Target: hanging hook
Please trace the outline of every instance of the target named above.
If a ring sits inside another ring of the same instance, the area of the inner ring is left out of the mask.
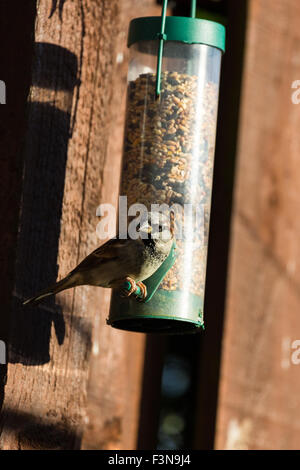
[[[167,38],[167,35],[165,33],[166,13],[168,0],[163,0],[162,12],[161,19],[161,29],[159,35],[158,33],[159,44],[158,51],[157,64],[156,85],[156,97],[159,97],[160,93],[161,85],[161,74],[162,62],[163,52],[164,42]]]
[[[197,0],[191,0],[190,16],[191,18],[195,18],[196,16],[196,8]]]
[[[157,62],[156,85],[156,97],[158,98],[160,94],[161,90],[161,75],[162,63],[164,43],[167,39],[167,35],[165,33],[166,13],[168,0],[163,0],[162,12],[161,17],[161,26],[160,33],[158,33],[159,44],[158,51]],[[196,16],[196,10],[197,0],[191,0],[190,17],[195,18]]]

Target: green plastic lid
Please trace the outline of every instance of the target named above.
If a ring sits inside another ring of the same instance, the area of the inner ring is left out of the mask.
[[[220,49],[225,53],[225,28],[222,24],[212,21],[203,19],[186,17],[167,16],[166,19],[164,39],[168,41],[177,41],[189,44],[205,44]],[[147,41],[159,39],[161,26],[161,17],[143,17],[134,19],[130,22],[128,38],[128,47],[137,42],[142,41]]]

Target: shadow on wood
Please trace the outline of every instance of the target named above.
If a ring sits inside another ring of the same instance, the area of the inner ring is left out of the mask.
[[[49,298],[37,307],[22,307],[23,300],[56,281],[58,271],[57,260],[58,249],[68,146],[70,134],[73,94],[77,81],[77,57],[64,48],[51,44],[35,43],[36,66],[33,78],[33,86],[45,89],[45,102],[34,102],[34,89],[31,101],[28,106],[28,125],[24,149],[24,166],[23,197],[17,250],[15,294],[13,305],[13,316],[10,333],[9,362],[19,362],[29,365],[42,364],[49,361],[49,345],[52,321],[53,321],[58,342],[62,345],[65,331],[61,308],[55,304],[54,297]],[[62,96],[58,103],[47,102],[47,90],[62,90]]]
[[[39,418],[29,414],[7,409],[3,414],[1,421],[1,428],[4,424],[10,431],[16,431],[18,435],[18,450],[73,450],[79,448],[80,438],[75,431],[62,422],[63,423],[58,424],[50,421],[55,418],[55,410],[49,413],[49,422],[45,422]]]

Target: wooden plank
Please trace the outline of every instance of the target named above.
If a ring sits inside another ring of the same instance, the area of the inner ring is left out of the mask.
[[[299,138],[300,108],[291,102],[292,82],[300,77],[299,45],[300,37],[299,23],[300,4],[295,0],[249,0],[246,54],[238,152],[238,164],[233,219],[226,314],[216,439],[216,449],[299,449],[300,398],[299,394],[300,382],[299,369],[291,360],[293,341],[299,339],[300,325],[299,312],[300,308],[299,285],[300,278],[299,251],[300,220],[297,216],[300,206]]]
[[[10,360],[1,417],[1,431],[0,445],[2,449],[72,449],[80,447],[85,427],[88,423],[98,434],[96,442],[91,433],[85,435],[83,446],[103,448],[121,448],[134,445],[137,425],[140,377],[143,361],[144,338],[114,331],[104,323],[110,294],[98,288],[82,287],[61,294],[35,308],[22,308],[22,299],[66,274],[81,259],[99,244],[96,234],[96,208],[106,197],[110,189],[112,200],[116,197],[118,186],[117,172],[121,157],[119,150],[122,138],[121,117],[117,118],[117,145],[109,154],[109,131],[113,123],[112,116],[116,116],[116,100],[112,100],[115,82],[112,78],[118,71],[116,33],[126,23],[118,1],[101,0],[65,2],[38,1],[35,34],[36,43],[33,65],[32,84],[28,106],[28,125],[24,147],[24,177],[17,252],[16,256],[15,293],[8,334]],[[108,181],[106,176],[112,168],[116,171]],[[129,380],[130,384],[125,393],[120,392]],[[144,0],[144,7],[154,3]],[[88,392],[89,371],[91,384]],[[98,382],[92,385],[96,374]]]
[[[205,316],[205,331],[199,337],[199,350],[197,370],[197,401],[195,422],[194,447],[198,449],[213,449],[215,435],[221,355],[226,289],[228,257],[230,238],[230,223],[232,204],[233,183],[239,119],[239,111],[243,66],[243,60],[245,36],[246,14],[247,13],[246,2],[241,2],[237,9],[235,0],[229,0],[224,4],[218,4],[227,19],[226,32],[226,51],[222,59],[221,79],[215,159],[208,256],[204,310]]]
[[[145,335],[123,332],[107,327],[103,336],[103,328],[95,329],[95,338],[88,391],[88,424],[85,431],[83,442],[83,449],[134,449],[137,445],[137,439],[140,408],[142,374],[144,362]],[[126,44],[129,22],[134,17],[160,15],[161,9],[154,0],[127,0],[119,3],[119,17],[118,28],[114,38],[116,46],[115,60],[116,64],[112,78],[113,92],[111,107],[108,147],[106,161],[103,169],[104,179],[102,189],[101,202],[114,204],[117,208],[120,167],[123,142],[129,51]],[[103,291],[97,321],[100,325],[104,323],[109,314],[110,291]]]

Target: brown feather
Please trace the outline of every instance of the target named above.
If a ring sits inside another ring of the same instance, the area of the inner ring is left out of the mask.
[[[87,269],[92,269],[97,267],[101,264],[110,261],[117,258],[120,254],[120,250],[122,250],[125,244],[128,240],[111,239],[101,246],[95,250],[82,261],[72,272],[72,273],[80,271],[83,271]]]

